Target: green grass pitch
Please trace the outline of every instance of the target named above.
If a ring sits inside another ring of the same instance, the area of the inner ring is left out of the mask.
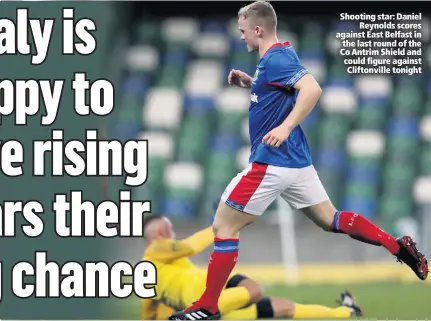
[[[429,283],[416,282],[412,283],[387,283],[365,284],[356,284],[345,287],[352,292],[365,313],[364,319],[415,320],[431,320],[431,286]],[[344,287],[337,285],[304,285],[296,286],[273,285],[265,287],[266,295],[287,298],[302,304],[321,304],[333,307],[337,306],[336,301]],[[136,298],[129,298],[127,299],[113,299],[113,301],[109,301],[109,319],[128,320],[140,320],[140,301]]]

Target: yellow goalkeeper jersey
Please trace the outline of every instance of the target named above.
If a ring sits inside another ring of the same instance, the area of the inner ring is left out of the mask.
[[[158,319],[166,319],[173,310],[165,307],[164,305],[170,306],[176,310],[181,310],[186,306],[190,305],[194,300],[198,299],[205,289],[207,271],[197,268],[188,258],[202,251],[212,243],[214,239],[212,228],[208,228],[198,232],[187,238],[182,240],[177,240],[167,239],[156,241],[150,244],[144,253],[143,260],[152,262],[157,267],[157,274],[156,297],[150,300],[146,299],[143,300],[142,315],[143,320]]]

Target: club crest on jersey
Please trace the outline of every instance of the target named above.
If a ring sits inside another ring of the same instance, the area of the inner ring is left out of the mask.
[[[251,101],[255,103],[258,103],[258,97],[254,92],[251,96]]]
[[[253,83],[256,81],[259,73],[259,69],[256,69],[255,73],[253,77]]]

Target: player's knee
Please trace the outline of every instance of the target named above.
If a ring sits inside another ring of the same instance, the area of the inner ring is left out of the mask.
[[[246,226],[252,223],[256,217],[242,213],[224,204],[221,204],[218,210],[213,223],[213,230],[215,237],[224,238],[236,238],[239,236],[239,232]]]
[[[271,305],[273,312],[273,318],[293,318],[295,313],[295,303],[289,300],[282,298],[271,298]]]
[[[239,238],[239,233],[241,229],[241,228],[234,226],[230,226],[226,224],[213,224],[213,232],[215,237],[224,239],[231,238]]]
[[[214,222],[212,227],[213,229],[214,236],[218,238],[238,238],[239,233],[239,229],[237,229],[233,226],[229,226],[228,224],[221,222]]]
[[[269,319],[276,318],[274,319],[286,318],[290,318],[288,319],[294,318],[295,312],[295,303],[289,300],[282,298],[275,298],[265,297],[256,303],[257,309],[257,319]]]
[[[261,286],[256,283],[252,288],[249,288],[251,303],[256,303],[260,301],[264,296],[264,292]]]
[[[235,231],[231,231],[233,230],[228,228],[230,227],[222,221],[217,222],[215,221],[212,226],[214,236],[220,238],[234,238],[235,236]]]
[[[295,304],[291,301],[281,298],[277,298],[264,297],[260,301],[256,303],[257,313],[257,319],[274,319],[289,318],[293,318],[295,313]]]
[[[249,292],[250,296],[250,299],[251,303],[256,303],[260,301],[264,296],[264,292],[261,286],[255,282],[249,279],[245,280],[244,281],[245,284],[242,286],[245,286]]]
[[[238,277],[242,277],[238,279],[239,282],[238,282],[237,286],[241,286],[246,288],[249,293],[250,297],[250,303],[256,303],[260,301],[260,300],[264,298],[264,292],[261,286],[255,281],[247,277],[243,277],[241,275],[238,275]],[[231,279],[233,280],[236,278],[234,277]]]

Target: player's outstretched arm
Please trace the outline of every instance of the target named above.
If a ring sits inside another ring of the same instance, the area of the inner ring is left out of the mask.
[[[156,260],[167,263],[174,261],[183,257],[188,257],[199,253],[213,243],[214,237],[212,227],[209,227],[196,233],[187,238],[180,240],[166,239],[155,242],[149,246],[145,252],[144,259],[152,260]]]
[[[165,239],[154,242],[149,246],[145,252],[144,256],[144,260],[156,260],[162,262],[168,263],[176,260],[180,258],[190,256],[194,254],[194,249],[188,244],[181,241],[170,239]]]
[[[239,70],[231,70],[228,76],[228,81],[229,85],[235,85],[244,88],[251,88],[251,87],[253,80],[248,74]]]
[[[305,74],[294,86],[299,92],[295,105],[292,111],[283,123],[283,126],[291,130],[301,123],[312,110],[315,106],[322,93],[322,89],[314,78],[311,74]]]
[[[200,231],[181,241],[184,244],[193,249],[193,255],[200,253],[213,243],[214,239],[214,236],[212,227],[209,227],[205,229]]]

